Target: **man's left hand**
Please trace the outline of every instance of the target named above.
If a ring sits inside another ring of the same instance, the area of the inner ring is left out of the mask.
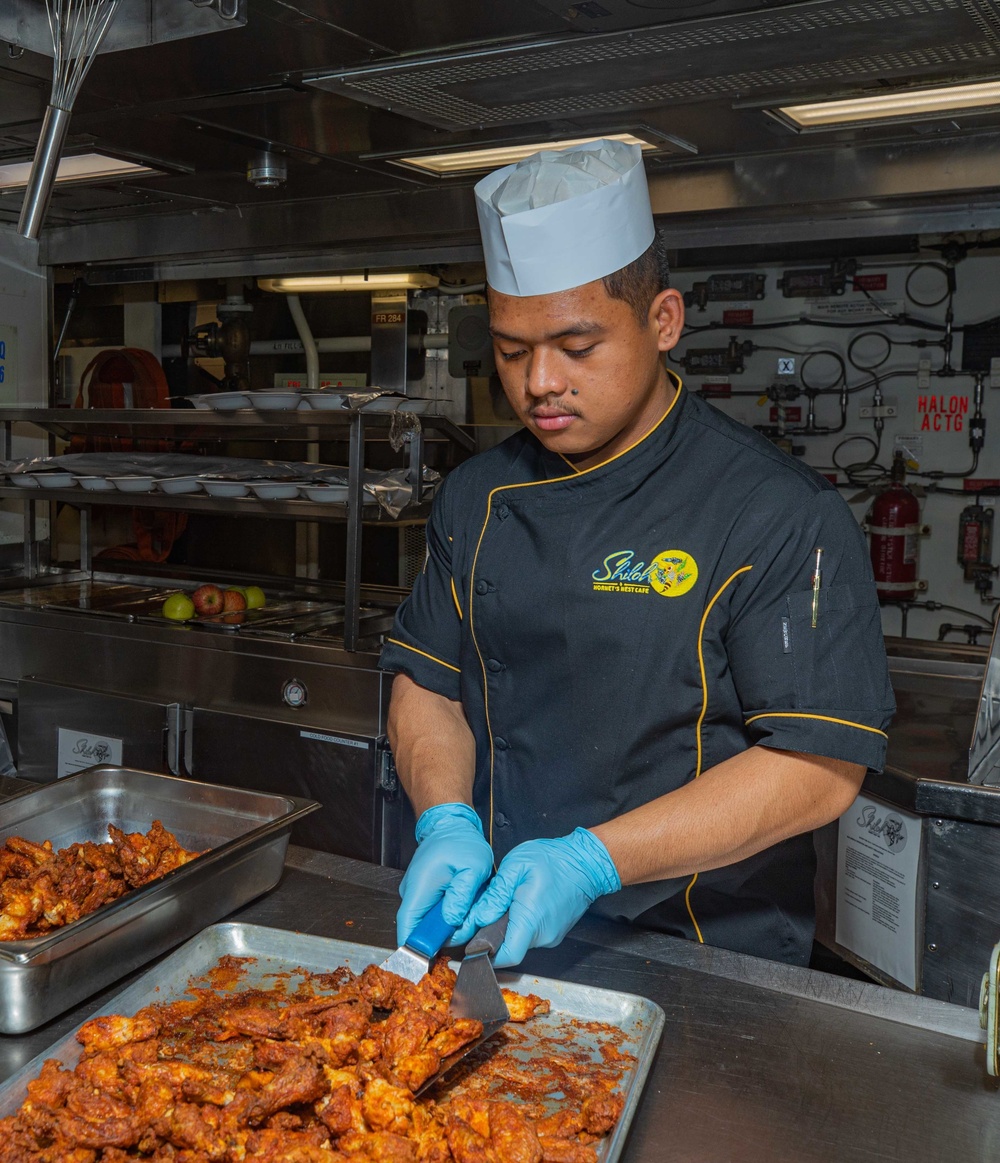
[[[621,889],[619,874],[605,846],[592,832],[578,827],[572,834],[561,838],[532,840],[518,845],[502,860],[496,875],[474,908],[463,931],[473,932],[499,919],[505,912],[509,912],[507,935],[494,961],[499,968],[519,964],[530,947],[556,947],[596,898]]]

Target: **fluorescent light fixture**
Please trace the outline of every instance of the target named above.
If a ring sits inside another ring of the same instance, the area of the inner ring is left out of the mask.
[[[916,119],[948,116],[958,111],[987,112],[1000,105],[1000,81],[922,89],[908,89],[866,97],[778,107],[767,111],[799,131],[829,128],[859,123],[892,122],[901,119]]]
[[[258,279],[258,285],[262,290],[289,294],[342,291],[387,290],[401,290],[437,287],[439,278],[423,271],[411,272],[377,272],[331,275],[317,275]]]
[[[387,160],[440,177],[469,172],[484,171],[515,163],[543,149],[557,150],[582,145],[595,140],[609,139],[640,146],[645,153],[657,150],[660,146],[629,133],[594,134],[588,137],[522,144],[514,144],[455,152],[392,158]]]
[[[59,163],[55,183],[80,183],[101,179],[130,177],[159,172],[154,167],[97,153],[89,153],[61,158]],[[28,183],[32,162],[27,162],[0,165],[0,189],[25,188]]]

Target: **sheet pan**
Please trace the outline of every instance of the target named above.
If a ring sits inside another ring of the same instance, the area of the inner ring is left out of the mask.
[[[622,1032],[616,1048],[633,1056],[625,1066],[620,1088],[624,1101],[623,1113],[611,1136],[597,1144],[599,1163],[613,1163],[620,1158],[665,1022],[663,1010],[650,1000],[630,994],[530,975],[500,972],[501,984],[521,992],[532,992],[550,1000],[552,1011],[518,1028],[528,1035],[516,1053],[529,1064],[532,1054],[554,1039],[572,1038],[576,1047],[585,1047],[596,1064],[602,1063],[601,1039],[586,1023],[601,1022],[615,1026]],[[251,957],[257,961],[247,966],[243,984],[267,987],[269,975],[303,969],[312,972],[328,972],[343,964],[357,972],[384,959],[388,950],[356,943],[239,923],[213,924],[146,973],[97,1012],[132,1014],[147,1004],[170,1001],[185,996],[190,978],[203,976],[222,956]],[[30,1062],[0,1086],[0,1118],[14,1113],[26,1096],[26,1082],[37,1074],[45,1058],[55,1058],[70,1067],[79,1059],[81,1050],[73,1031]]]

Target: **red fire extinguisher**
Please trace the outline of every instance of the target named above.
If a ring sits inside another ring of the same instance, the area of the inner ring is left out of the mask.
[[[881,601],[910,601],[916,597],[917,565],[917,551],[920,526],[920,512],[918,499],[905,483],[906,470],[902,452],[897,450],[893,458],[890,486],[875,498],[867,520],[870,537],[870,552],[878,596]]]

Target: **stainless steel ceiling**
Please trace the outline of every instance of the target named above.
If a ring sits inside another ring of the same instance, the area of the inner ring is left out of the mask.
[[[388,62],[337,73],[314,82],[346,96],[404,113],[445,130],[531,123],[546,118],[620,114],[723,95],[734,98],[803,92],[817,94],[890,78],[922,76],[936,69],[962,69],[982,63],[996,67],[1000,38],[993,5],[977,0],[829,0],[824,4],[796,4],[772,12],[746,11],[726,17],[678,21],[668,26],[509,48],[480,49],[428,61]]]
[[[961,223],[985,230],[1000,226],[995,194],[1000,153],[1000,115],[988,114],[903,126],[796,135],[767,117],[760,106],[800,98],[883,91],[890,86],[1000,77],[1000,4],[991,0],[582,0],[506,0],[500,4],[443,0],[249,0],[244,28],[98,57],[78,102],[69,143],[155,162],[164,175],[56,191],[41,246],[47,262],[144,262],[174,267],[227,253],[261,269],[295,256],[299,267],[386,261],[405,249],[408,258],[475,255],[476,232],[468,179],[423,179],[386,161],[387,154],[514,140],[542,140],[643,126],[690,142],[698,154],[667,153],[648,162],[657,213],[691,237],[724,239],[764,227],[802,238],[820,218],[860,233],[913,212],[925,224]],[[30,157],[48,95],[50,61],[29,51],[16,59],[0,44],[0,162]],[[288,156],[288,182],[280,190],[256,191],[243,177],[251,152],[267,145]],[[16,222],[21,194],[0,194],[0,222]]]

